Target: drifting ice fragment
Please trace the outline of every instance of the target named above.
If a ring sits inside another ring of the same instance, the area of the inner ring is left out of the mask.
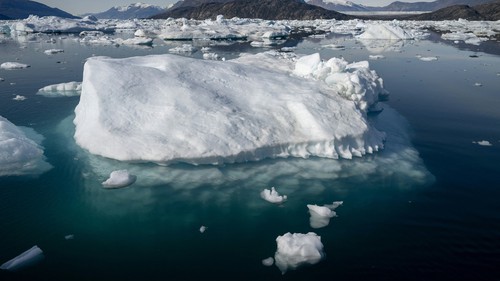
[[[275,254],[275,263],[284,275],[286,271],[295,269],[302,265],[315,264],[322,260],[325,256],[323,249],[323,245],[321,242],[321,237],[312,232],[306,233],[308,234],[296,233],[292,234],[288,232],[282,236],[278,236],[276,239],[277,245],[277,250]]]
[[[279,195],[279,193],[274,189],[276,188],[272,187],[271,190],[267,189],[264,189],[260,194],[263,199],[269,202],[274,203],[281,203],[287,200],[287,196],[285,195]]]
[[[30,67],[30,65],[16,62],[7,62],[0,64],[0,68],[3,69],[9,70],[16,69],[22,69]]]
[[[26,97],[21,95],[17,95],[12,99],[16,101],[21,101],[26,100]]]
[[[44,87],[38,90],[37,95],[41,95],[47,97],[60,97],[67,96],[65,97],[74,96],[78,96],[81,94],[82,84],[83,83],[79,82],[71,81],[73,82],[62,83],[50,85]]]
[[[107,188],[119,188],[128,186],[132,184],[136,181],[136,176],[134,175],[129,174],[127,170],[119,170],[111,172],[110,176],[107,180],[102,183],[103,186]]]
[[[18,256],[6,262],[0,266],[0,269],[4,270],[13,271],[17,271],[22,269],[26,267],[34,265],[41,261],[44,257],[43,252],[38,246],[33,246],[32,248],[24,252]]]
[[[202,225],[199,229],[200,233],[204,233],[206,231],[207,227]]]
[[[474,144],[477,144],[481,146],[492,146],[492,145],[489,141],[485,140],[480,140],[482,141],[473,141]]]
[[[310,216],[310,226],[313,228],[321,228],[326,226],[329,224],[330,218],[335,217],[337,216],[335,211],[334,210],[339,206],[343,204],[343,202],[341,201],[337,201],[332,203],[334,204],[321,206],[308,204],[307,206],[309,210]]]
[[[274,258],[272,257],[270,257],[262,260],[262,264],[265,266],[272,266],[274,263]]]
[[[69,234],[69,235],[64,236],[65,240],[73,240],[74,239],[74,235],[73,234]]]
[[[48,55],[51,55],[64,52],[64,50],[62,49],[47,49],[49,50],[45,50],[44,53]]]

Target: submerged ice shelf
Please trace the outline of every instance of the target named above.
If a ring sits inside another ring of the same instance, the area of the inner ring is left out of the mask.
[[[85,64],[80,102],[75,110],[76,142],[91,153],[118,160],[163,163],[185,162],[195,164],[214,164],[253,161],[267,158],[316,156],[330,158],[350,158],[377,151],[384,146],[385,134],[374,128],[367,120],[365,109],[376,102],[373,98],[377,89],[382,91],[381,80],[373,71],[368,71],[368,62],[349,65],[343,60],[320,63],[317,55],[300,59],[297,63],[306,61],[307,66],[295,66],[294,61],[269,54],[261,54],[225,62],[200,60],[173,55],[159,55],[118,59],[99,57],[89,59]],[[259,66],[256,62],[264,60],[274,68]]]

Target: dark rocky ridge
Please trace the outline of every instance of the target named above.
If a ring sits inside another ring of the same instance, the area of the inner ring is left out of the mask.
[[[56,16],[64,18],[79,18],[68,13],[56,8],[52,8],[43,4],[34,1],[24,0],[0,0],[0,10],[1,14],[11,19],[22,19],[26,18],[31,14],[39,16]]]
[[[411,16],[402,19],[415,20],[456,20],[460,19],[475,20],[488,20],[493,21],[500,20],[500,0],[495,2],[471,7],[467,5],[457,5],[444,8],[438,10],[434,12]]]
[[[151,17],[154,19],[177,18],[202,19],[214,18],[218,15],[222,15],[227,18],[237,17],[244,18],[256,18],[270,20],[295,19],[300,20],[325,19],[337,19],[342,20],[355,18],[354,17],[328,10],[296,0],[244,0],[240,1],[235,1],[224,3],[208,3],[202,4],[196,7],[182,7],[171,9],[164,13]]]

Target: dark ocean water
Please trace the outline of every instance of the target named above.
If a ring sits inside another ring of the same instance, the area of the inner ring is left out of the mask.
[[[390,135],[385,150],[377,154],[353,160],[303,159],[271,160],[213,167],[182,165],[163,167],[151,164],[126,164],[90,155],[76,146],[72,138],[72,117],[79,98],[47,98],[35,95],[38,89],[49,84],[81,80],[84,60],[93,55],[120,57],[166,53],[171,46],[158,40],[152,49],[82,45],[70,36],[62,38],[55,36],[56,43],[47,43],[47,35],[29,41],[6,39],[0,46],[0,62],[17,61],[30,64],[31,68],[0,72],[0,115],[19,126],[31,127],[44,136],[45,154],[53,169],[39,176],[0,177],[0,264],[37,244],[44,251],[45,259],[37,265],[16,273],[0,272],[0,279],[58,280],[322,280],[500,280],[500,56],[475,50],[460,49],[439,41],[379,42],[376,50],[386,58],[370,61],[370,65],[383,79],[390,96],[381,115],[370,117],[377,127]],[[289,232],[305,233],[312,231],[320,234],[327,258],[317,264],[283,274],[274,266],[265,268],[260,261],[275,254],[277,236]],[[298,42],[296,53],[305,54],[319,52],[324,59],[342,56],[348,61],[366,60],[375,48],[345,36],[308,39]],[[334,201],[345,201],[328,227],[311,229],[306,204],[328,204]],[[110,171],[125,167],[139,176],[137,183],[127,188],[116,190],[104,190],[101,185]],[[251,48],[247,42],[229,46],[213,47],[213,51],[229,59],[243,52],[259,52],[267,49]],[[259,196],[260,191],[273,185],[290,199],[280,206],[263,201]],[[42,51],[54,48],[64,49],[64,53],[48,56]],[[436,61],[421,61],[416,55],[438,57]],[[472,142],[488,140],[493,146],[481,146]],[[345,49],[331,49],[323,45],[344,45]],[[11,100],[16,95],[27,96],[25,101]],[[202,235],[198,230],[202,224],[209,228]],[[65,240],[70,233],[75,239]]]

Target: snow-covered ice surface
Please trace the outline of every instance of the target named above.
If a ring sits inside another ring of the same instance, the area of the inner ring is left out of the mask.
[[[39,144],[43,141],[43,137],[30,128],[21,128],[16,126],[0,115],[0,176],[29,175],[38,175],[50,169],[52,166],[45,161],[44,148]]]
[[[91,153],[118,160],[166,163],[185,162],[195,164],[213,164],[254,161],[266,158],[301,157],[351,158],[380,150],[384,145],[385,135],[368,123],[364,111],[376,102],[378,91],[382,91],[380,78],[367,68],[368,62],[349,64],[343,61],[324,65],[317,61],[318,55],[299,60],[307,65],[297,67],[293,61],[268,54],[259,54],[225,62],[200,60],[171,55],[161,55],[115,59],[103,57],[90,58],[85,64],[80,102],[75,110],[76,142]],[[274,68],[265,67],[265,62],[274,64]],[[295,72],[304,77],[293,76]]]
[[[37,95],[41,95],[47,97],[60,97],[79,96],[81,93],[81,82],[77,82],[73,81],[72,82],[68,82],[56,84],[49,85],[42,88],[38,90]]]
[[[310,232],[306,234],[298,233],[291,233],[289,232],[276,238],[277,246],[277,250],[275,254],[275,264],[284,275],[289,270],[293,270],[304,265],[312,265],[321,261],[325,256],[323,249],[323,245],[321,241],[321,237],[316,234],[317,233]]]
[[[39,32],[44,33],[78,33],[84,31],[97,31],[112,32],[116,29],[113,25],[109,25],[99,21],[95,18],[89,16],[82,19],[72,19],[56,17],[52,16],[42,17],[31,15],[26,19],[14,22],[10,28],[12,32],[33,33]]]
[[[36,265],[39,262],[44,259],[43,251],[37,246],[33,246],[33,247],[14,258],[4,263],[0,267],[0,269],[10,271],[18,271],[30,266]]]

